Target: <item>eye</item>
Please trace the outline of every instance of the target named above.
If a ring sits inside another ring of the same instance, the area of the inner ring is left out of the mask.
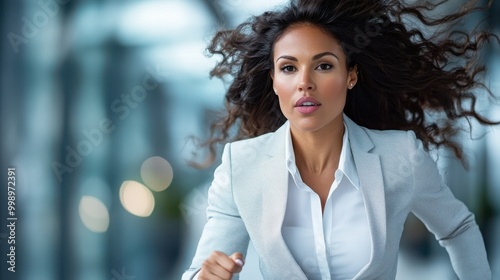
[[[322,63],[318,65],[317,68],[318,70],[327,71],[332,69],[334,67],[331,64],[327,63]]]
[[[286,73],[294,72],[295,71],[295,67],[291,65],[286,65],[282,67],[281,66],[281,71],[285,72]]]

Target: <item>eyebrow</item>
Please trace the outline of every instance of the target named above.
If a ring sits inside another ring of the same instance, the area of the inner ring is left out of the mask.
[[[312,60],[317,60],[327,55],[329,55],[334,56],[337,60],[341,61],[340,60],[338,57],[338,56],[331,52],[323,52],[313,56]],[[286,59],[294,61],[298,61],[298,59],[292,56],[284,55],[276,59],[277,62],[280,59]]]

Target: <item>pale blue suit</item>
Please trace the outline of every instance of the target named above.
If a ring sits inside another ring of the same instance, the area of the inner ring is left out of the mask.
[[[412,131],[380,131],[367,129],[359,126],[344,115],[352,152],[360,181],[360,188],[365,202],[372,241],[372,254],[369,262],[353,279],[395,279],[400,239],[407,216],[411,211],[423,222],[449,254],[453,268],[460,279],[471,279],[486,280],[492,278],[482,237],[473,215],[462,202],[456,199],[442,180],[435,163]],[[288,173],[285,162],[285,126],[274,132],[251,139],[239,141],[226,145],[222,157],[222,164],[216,169],[213,182],[209,190],[207,214],[208,219],[191,266],[183,275],[183,279],[190,279],[213,250],[221,251],[229,255],[235,252],[246,253],[250,238],[260,259],[260,268],[264,279],[307,279],[292,255],[282,237],[281,229],[287,203]]]

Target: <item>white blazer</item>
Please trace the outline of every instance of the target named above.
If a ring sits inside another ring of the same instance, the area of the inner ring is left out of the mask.
[[[486,280],[492,278],[482,237],[473,215],[464,204],[455,198],[448,187],[444,184],[435,163],[412,131],[384,131],[372,130],[359,126],[344,115],[355,164],[359,174],[360,186],[365,203],[372,240],[372,252],[369,262],[353,279],[395,279],[399,245],[405,221],[409,212],[413,212],[435,236],[438,241],[448,252],[454,270],[460,279],[471,279]],[[199,242],[198,247],[190,268],[183,275],[182,280],[191,279],[199,270],[204,260],[214,251],[221,251],[229,255],[235,252],[246,253],[250,238],[259,257],[260,269],[264,279],[307,279],[284,241],[281,230],[287,202],[288,176],[285,160],[285,126],[274,132],[251,139],[234,142],[225,146],[221,165],[215,170],[213,183],[209,189],[207,214],[208,219]]]

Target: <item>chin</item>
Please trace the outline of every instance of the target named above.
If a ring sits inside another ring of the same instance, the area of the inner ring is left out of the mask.
[[[290,120],[291,125],[293,125],[296,129],[307,132],[313,132],[325,127],[326,124],[312,119],[302,119],[298,120]]]
[[[339,125],[343,125],[342,114],[338,114],[340,115],[332,119],[331,116],[319,116],[321,115],[313,116],[308,116],[306,117],[302,116],[294,118],[288,118],[292,126],[301,131],[308,132],[313,132],[321,130],[327,128],[334,130]]]

